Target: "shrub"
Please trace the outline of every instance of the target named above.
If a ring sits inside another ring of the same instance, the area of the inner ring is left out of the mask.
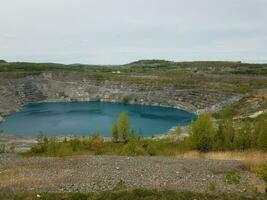
[[[229,184],[239,184],[240,182],[241,177],[237,172],[233,171],[230,171],[226,173],[224,179],[225,182]]]
[[[94,134],[96,135],[91,136],[89,140],[91,150],[98,150],[103,147],[104,143],[104,138],[98,134]]]
[[[267,122],[264,121],[266,120],[261,120],[260,122],[256,124],[257,128],[256,126],[257,129],[256,130],[258,134],[258,138],[257,143],[258,143],[258,147],[263,150],[267,150]]]
[[[118,131],[121,138],[124,143],[128,142],[128,141],[130,126],[128,117],[126,113],[122,113],[119,115],[118,124]]]
[[[202,152],[206,152],[212,149],[212,144],[215,131],[211,117],[208,115],[203,114],[199,116],[199,117],[196,121],[192,122],[191,126],[190,127],[190,135],[189,137],[190,143],[193,149],[196,149]]]
[[[112,141],[116,143],[119,141],[119,137],[118,126],[116,122],[115,121],[112,125],[111,131],[112,135]]]
[[[264,165],[259,166],[256,171],[257,175],[263,180],[264,180],[267,185],[267,164],[262,164]]]
[[[56,138],[50,138],[48,143],[47,146],[47,151],[48,155],[53,155],[53,156],[57,155],[57,152],[60,146],[60,144],[57,140]]]
[[[69,145],[62,143],[61,142],[58,146],[58,148],[54,156],[65,157],[63,156],[68,156],[72,155],[74,151],[73,151],[72,147],[69,146]]]
[[[147,149],[147,151],[148,155],[152,156],[156,156],[157,154],[156,148],[150,145],[149,145]]]
[[[179,126],[177,126],[174,131],[173,133],[178,136],[182,133],[182,128]]]
[[[126,190],[127,188],[125,181],[124,182],[121,178],[118,183],[117,183],[113,189],[113,190],[117,191]]]
[[[179,137],[182,133],[182,128],[179,126],[178,126],[173,130],[175,131],[172,131],[170,135],[172,137],[169,137],[173,139],[171,140],[176,140],[181,139]]]
[[[239,149],[243,150],[248,149],[251,147],[252,135],[252,133],[251,124],[247,122],[244,122],[243,126],[235,136],[235,140],[234,138],[236,148]]]
[[[47,147],[45,145],[41,144],[36,144],[31,147],[31,152],[35,153],[36,154],[44,153],[47,149]]]
[[[234,144],[235,130],[233,125],[233,121],[231,120],[224,120],[222,125],[223,127],[222,132],[224,136],[224,150],[230,150],[234,149]]]
[[[72,149],[73,152],[74,150],[74,152],[78,150],[81,146],[81,141],[77,138],[73,138],[75,139],[71,139],[69,142]],[[65,143],[64,141],[63,143]]]
[[[213,192],[216,190],[216,182],[212,181],[210,183],[209,181],[208,189]]]
[[[133,156],[138,156],[145,155],[147,154],[144,148],[136,142],[135,141],[131,141],[126,144],[124,146],[122,150],[122,154],[124,155]]]
[[[128,104],[130,100],[130,98],[126,96],[124,98],[123,96],[122,103],[124,104]]]
[[[6,153],[6,145],[2,144],[0,144],[0,153]]]
[[[9,148],[9,152],[14,153],[15,153],[16,148],[15,145],[16,144],[11,144],[11,146]]]
[[[213,141],[214,139],[213,146],[213,150],[220,151],[224,150],[225,138],[224,132],[224,128],[222,122],[221,124],[220,122],[219,127],[214,136]]]

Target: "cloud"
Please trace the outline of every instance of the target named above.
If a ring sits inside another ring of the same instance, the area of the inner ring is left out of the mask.
[[[160,58],[174,60],[183,60],[198,59],[205,60],[214,59],[219,60],[232,59],[236,60],[247,59],[255,60],[265,58],[267,54],[267,14],[266,10],[267,0],[173,0],[92,0],[88,1],[80,0],[23,0],[9,0],[1,3],[0,12],[0,46],[9,46],[8,50],[1,52],[1,57],[11,60],[31,60],[45,62],[49,60],[66,63],[116,64],[129,62],[141,58]]]
[[[7,39],[16,39],[17,37],[17,35],[15,34],[4,34],[4,36],[3,37]]]

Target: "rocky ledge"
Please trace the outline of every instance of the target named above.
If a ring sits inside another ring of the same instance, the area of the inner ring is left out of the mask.
[[[20,78],[0,80],[0,115],[7,115],[17,111],[23,106],[29,103],[35,102],[62,101],[93,101],[97,100],[101,101],[129,103],[164,106],[179,108],[189,111],[196,112],[200,110],[204,111],[218,109],[222,104],[224,105],[240,99],[240,95],[235,93],[199,88],[195,87],[191,88],[175,88],[170,86],[161,88],[149,86],[142,84],[133,83],[125,81],[117,81],[97,80],[89,76],[73,72],[64,73],[58,72],[45,72],[38,75],[33,75]]]

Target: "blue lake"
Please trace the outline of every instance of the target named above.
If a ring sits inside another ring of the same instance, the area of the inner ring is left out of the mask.
[[[64,135],[91,135],[97,132],[104,136],[111,136],[110,129],[112,124],[121,112],[126,112],[129,117],[131,128],[137,132],[139,132],[144,136],[150,136],[165,133],[171,128],[177,125],[183,126],[187,125],[196,118],[195,114],[185,111],[177,109],[154,106],[133,105],[113,103],[101,102],[79,102],[61,103],[46,103],[30,104],[26,106],[19,112],[13,114],[6,117],[4,123],[0,124],[0,129],[7,133],[19,135],[37,135],[41,133],[51,136]]]

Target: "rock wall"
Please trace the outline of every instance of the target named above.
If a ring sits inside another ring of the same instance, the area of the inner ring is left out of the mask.
[[[103,81],[92,79],[92,77],[79,74],[74,72],[47,72],[39,75],[26,77],[18,79],[12,79],[0,80],[0,115],[6,115],[19,110],[23,106],[31,102],[62,101],[90,101],[97,100],[101,101],[118,102],[166,106],[174,107],[196,112],[199,110],[208,109],[213,107],[219,103],[237,97],[238,95],[215,90],[206,90],[202,88],[176,89],[172,87],[162,88],[161,89],[139,84],[132,84],[128,82]]]

